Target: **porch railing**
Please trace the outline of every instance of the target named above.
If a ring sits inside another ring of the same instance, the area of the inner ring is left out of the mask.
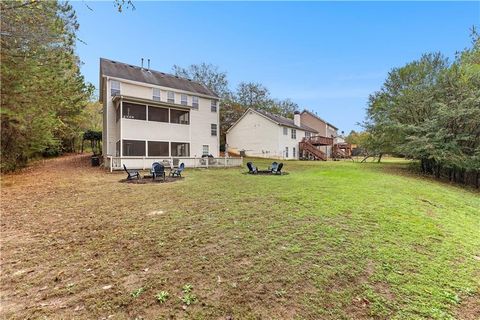
[[[173,165],[176,167],[183,162],[187,168],[207,168],[211,167],[215,168],[230,167],[238,167],[243,165],[243,157],[219,157],[215,158],[183,157],[126,157],[128,156],[119,157],[107,156],[105,163],[109,168],[111,172],[115,170],[123,170],[123,164],[129,169],[141,169],[143,170],[150,169],[154,162],[167,163],[173,162]]]

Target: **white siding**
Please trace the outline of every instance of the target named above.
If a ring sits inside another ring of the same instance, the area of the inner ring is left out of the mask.
[[[305,131],[300,129],[296,129],[296,138],[292,140],[291,136],[292,128],[288,127],[288,134],[286,135],[283,134],[283,126],[278,126],[279,141],[278,145],[278,149],[282,151],[283,158],[285,155],[285,148],[288,147],[288,159],[299,159],[299,143],[305,136]],[[296,151],[294,158],[293,152],[294,147]]]
[[[244,151],[247,156],[274,158],[282,158],[282,150],[279,150],[279,141],[278,134],[279,126],[264,117],[253,111],[248,111],[238,123],[228,131],[226,138],[229,150],[236,152]]]
[[[111,79],[106,78],[104,90],[104,155],[109,156],[116,156],[116,142],[121,139],[126,140],[160,141],[177,142],[186,142],[190,143],[190,156],[202,156],[202,145],[208,145],[210,154],[215,157],[219,157],[219,137],[220,133],[219,116],[219,108],[217,105],[217,112],[211,112],[211,99],[199,96],[199,110],[190,110],[190,125],[166,123],[144,120],[122,119],[116,122],[116,109],[113,102],[110,90],[111,86]],[[166,92],[171,91],[175,92],[175,103],[180,104],[180,94],[185,92],[188,96],[188,106],[191,106],[193,93],[181,91],[174,89],[156,86],[124,80],[120,80],[120,94],[124,96],[129,96],[143,99],[152,100],[153,96],[153,87],[160,88],[161,92],[161,101],[166,102],[167,95]],[[211,136],[211,124],[217,124],[217,136]]]
[[[292,128],[288,127],[287,135],[284,135],[283,127],[267,119],[263,116],[254,111],[248,111],[230,130],[227,134],[227,142],[229,150],[238,153],[244,149],[246,156],[285,159],[285,150],[288,146],[288,159],[299,159],[299,143],[305,135],[305,131],[300,129],[296,129],[296,139],[291,138]],[[295,148],[295,157],[293,154],[293,148]]]
[[[217,112],[211,112],[211,99],[199,98],[199,106],[198,110],[194,109],[190,111],[191,123],[191,156],[201,156],[202,154],[203,145],[209,145],[209,153],[216,157],[219,155],[219,139],[220,135],[219,112],[219,107],[217,103]],[[211,124],[217,124],[217,136],[211,136]],[[188,102],[191,106],[191,97]]]

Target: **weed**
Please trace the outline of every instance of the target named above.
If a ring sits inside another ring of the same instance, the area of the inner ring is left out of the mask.
[[[145,290],[142,286],[141,288],[139,288],[135,290],[131,293],[131,296],[134,298],[138,298]]]
[[[162,304],[166,302],[169,297],[169,293],[166,291],[161,291],[155,295],[156,300],[160,303]]]
[[[192,293],[193,287],[191,284],[187,284],[182,287],[183,296],[181,298],[182,302],[188,306],[189,305],[194,304],[197,300],[197,296]]]

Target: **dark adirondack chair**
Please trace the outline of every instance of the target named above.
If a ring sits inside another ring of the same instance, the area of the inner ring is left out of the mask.
[[[161,164],[157,162],[155,162],[152,164],[152,168],[151,172],[153,180],[154,180],[158,177],[160,177],[165,181],[166,176],[165,173],[165,167]]]
[[[181,177],[181,174],[185,168],[185,167],[184,163],[181,163],[179,167],[170,172],[170,176],[175,177]]]
[[[273,175],[274,174],[278,174],[281,175],[282,173],[283,163],[279,163],[276,169],[277,170],[272,170]]]
[[[259,171],[258,170],[252,163],[253,162],[249,162],[247,163],[247,167],[248,169],[250,174],[255,174]]]
[[[124,169],[124,171],[128,174],[127,179],[127,180],[131,180],[135,178],[140,179],[140,175],[138,171],[136,170],[128,170],[124,163],[123,165]]]
[[[278,167],[278,163],[277,162],[273,162],[271,165],[271,168],[270,169],[272,173],[276,171]]]

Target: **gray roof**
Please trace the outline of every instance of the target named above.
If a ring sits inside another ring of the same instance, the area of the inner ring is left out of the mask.
[[[100,72],[101,76],[108,76],[146,83],[185,91],[218,98],[218,95],[204,85],[189,79],[179,77],[150,69],[148,70],[144,68],[102,58],[100,58]]]
[[[303,113],[307,113],[311,115],[321,121],[325,123],[331,127],[337,130],[338,130],[338,128],[332,124],[324,120],[314,113],[308,110],[305,109],[301,112]]]
[[[290,127],[298,129],[315,133],[317,133],[317,130],[301,124],[300,126],[296,126],[293,119],[286,118],[282,116],[277,115],[261,110],[254,110],[257,112],[268,118],[274,122],[281,125]]]

